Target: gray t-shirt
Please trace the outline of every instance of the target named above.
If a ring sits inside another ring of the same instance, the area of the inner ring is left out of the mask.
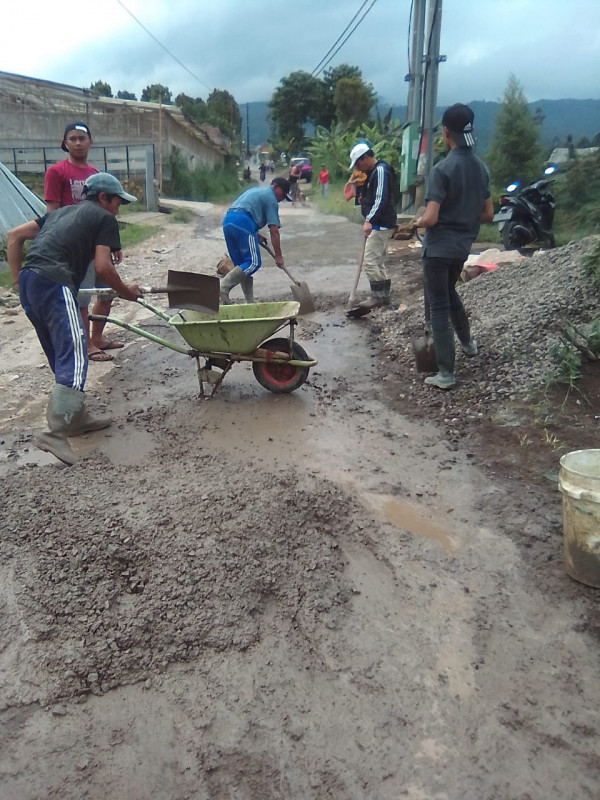
[[[481,214],[485,201],[490,195],[490,183],[487,168],[469,147],[456,147],[451,150],[444,159],[434,166],[429,177],[426,190],[425,200],[440,203],[440,209],[437,224],[426,231],[423,254],[426,257],[461,258],[466,260],[472,244],[479,232]]]
[[[90,200],[85,200],[79,204],[55,210],[43,218],[43,225],[29,248],[24,268],[30,268],[51,280],[77,291],[90,262],[94,258],[96,245],[108,246],[113,252],[121,249],[118,223],[114,216],[95,202]]]

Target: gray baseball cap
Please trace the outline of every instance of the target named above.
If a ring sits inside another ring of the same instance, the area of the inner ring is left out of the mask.
[[[125,204],[136,202],[137,198],[133,195],[126,193],[120,182],[114,175],[104,172],[100,172],[88,177],[85,182],[83,190],[83,194],[87,197],[96,196],[103,192],[112,195],[119,196]]]

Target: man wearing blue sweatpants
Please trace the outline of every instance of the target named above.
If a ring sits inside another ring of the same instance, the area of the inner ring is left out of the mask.
[[[278,204],[285,199],[291,202],[289,192],[290,184],[286,179],[278,177],[273,179],[269,187],[257,187],[247,190],[235,200],[223,219],[223,230],[228,252],[235,267],[221,279],[220,290],[221,303],[230,304],[229,294],[232,288],[241,284],[246,303],[253,303],[253,275],[261,266],[259,242],[266,239],[258,231],[268,225],[277,266],[281,268],[284,264],[281,248],[279,230],[281,226],[278,210]]]
[[[137,285],[123,283],[113,264],[114,254],[121,252],[117,215],[120,204],[136,201],[135,197],[126,193],[118,180],[108,173],[97,173],[87,178],[83,190],[86,201],[54,211],[38,220],[26,223],[10,231],[7,238],[7,258],[14,284],[18,286],[21,303],[26,314],[33,325],[55,377],[55,384],[46,412],[49,430],[34,439],[35,444],[67,464],[73,464],[77,460],[67,438],[107,427],[113,422],[110,418],[94,418],[85,410],[84,391],[88,362],[85,334],[76,296],[90,261],[95,258],[95,271],[102,281],[124,299],[135,301],[141,293]],[[26,240],[33,240],[22,269],[23,246]]]

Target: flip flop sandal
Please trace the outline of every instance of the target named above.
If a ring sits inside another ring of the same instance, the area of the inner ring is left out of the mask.
[[[124,347],[124,344],[120,342],[116,341],[110,341],[105,347],[101,348],[103,351],[115,349],[120,349]]]
[[[101,350],[99,351],[88,354],[88,360],[98,362],[107,362],[113,360],[113,356]]]

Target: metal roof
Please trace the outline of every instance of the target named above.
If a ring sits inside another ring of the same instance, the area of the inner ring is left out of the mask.
[[[5,239],[8,231],[17,226],[37,218],[46,213],[46,204],[20,181],[0,162],[0,238]]]

